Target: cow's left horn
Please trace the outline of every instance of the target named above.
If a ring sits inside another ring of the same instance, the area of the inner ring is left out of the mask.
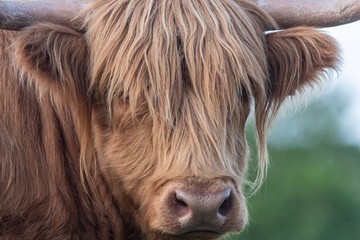
[[[90,1],[88,0],[21,0],[0,0],[0,28],[3,29],[14,30],[18,30],[33,23],[38,22],[51,22],[60,24],[65,25],[73,25],[69,22],[74,16],[77,13]]]
[[[258,0],[257,5],[270,14],[276,21],[281,28],[287,28],[297,26],[304,26],[327,27],[340,25],[360,20],[360,0],[328,0],[324,1],[314,0]]]

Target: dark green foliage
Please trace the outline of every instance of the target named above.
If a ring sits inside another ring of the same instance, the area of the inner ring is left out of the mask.
[[[354,147],[332,146],[314,148],[281,150],[271,149],[272,163],[266,183],[261,192],[249,200],[249,209],[251,218],[249,226],[242,235],[242,237],[234,237],[230,239],[273,240],[345,240],[360,239],[360,151]]]

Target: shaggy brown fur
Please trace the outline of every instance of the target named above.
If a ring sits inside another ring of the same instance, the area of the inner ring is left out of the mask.
[[[338,61],[336,44],[330,37],[316,30],[303,27],[265,34],[266,30],[275,29],[276,25],[270,17],[251,2],[246,0],[200,1],[176,0],[97,0],[85,11],[84,34],[57,25],[41,24],[30,27],[18,33],[0,31],[0,161],[0,239],[181,239],[188,238],[211,239],[230,231],[242,230],[248,218],[242,189],[246,179],[247,147],[244,130],[251,103],[254,102],[259,148],[259,171],[257,185],[264,179],[267,163],[265,136],[266,130],[285,98],[317,82],[325,68],[334,68]],[[177,226],[162,209],[163,195],[173,186],[201,189],[214,189],[225,184],[232,187],[236,203],[233,216],[220,231],[211,235],[182,235]]]

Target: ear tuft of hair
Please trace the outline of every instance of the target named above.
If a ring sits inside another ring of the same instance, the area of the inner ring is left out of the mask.
[[[271,33],[266,36],[267,42],[267,53],[270,81],[269,83],[268,96],[271,102],[281,104],[287,96],[293,95],[297,92],[303,90],[305,86],[312,86],[319,82],[327,69],[336,69],[340,60],[338,48],[336,41],[330,36],[316,29],[307,27],[298,27],[277,32]]]
[[[85,94],[78,91],[85,91],[85,86],[79,86],[86,83],[85,79],[87,74],[88,57],[86,44],[81,34],[64,26],[46,23],[42,23],[30,27],[20,31],[14,43],[16,61],[23,75],[28,76],[41,94],[50,90],[53,95],[60,89],[65,89],[64,94],[69,90],[74,97]]]

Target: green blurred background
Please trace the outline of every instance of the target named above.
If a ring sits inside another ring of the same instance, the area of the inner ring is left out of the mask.
[[[261,190],[254,196],[250,198],[248,204],[250,216],[249,225],[242,234],[229,236],[224,239],[233,240],[237,239],[246,240],[355,240],[360,239],[360,145],[351,142],[348,132],[344,128],[344,119],[347,103],[350,99],[346,98],[346,92],[334,91],[316,100],[304,110],[299,111],[288,116],[284,116],[277,122],[269,140],[270,155],[271,163],[268,176]]]

